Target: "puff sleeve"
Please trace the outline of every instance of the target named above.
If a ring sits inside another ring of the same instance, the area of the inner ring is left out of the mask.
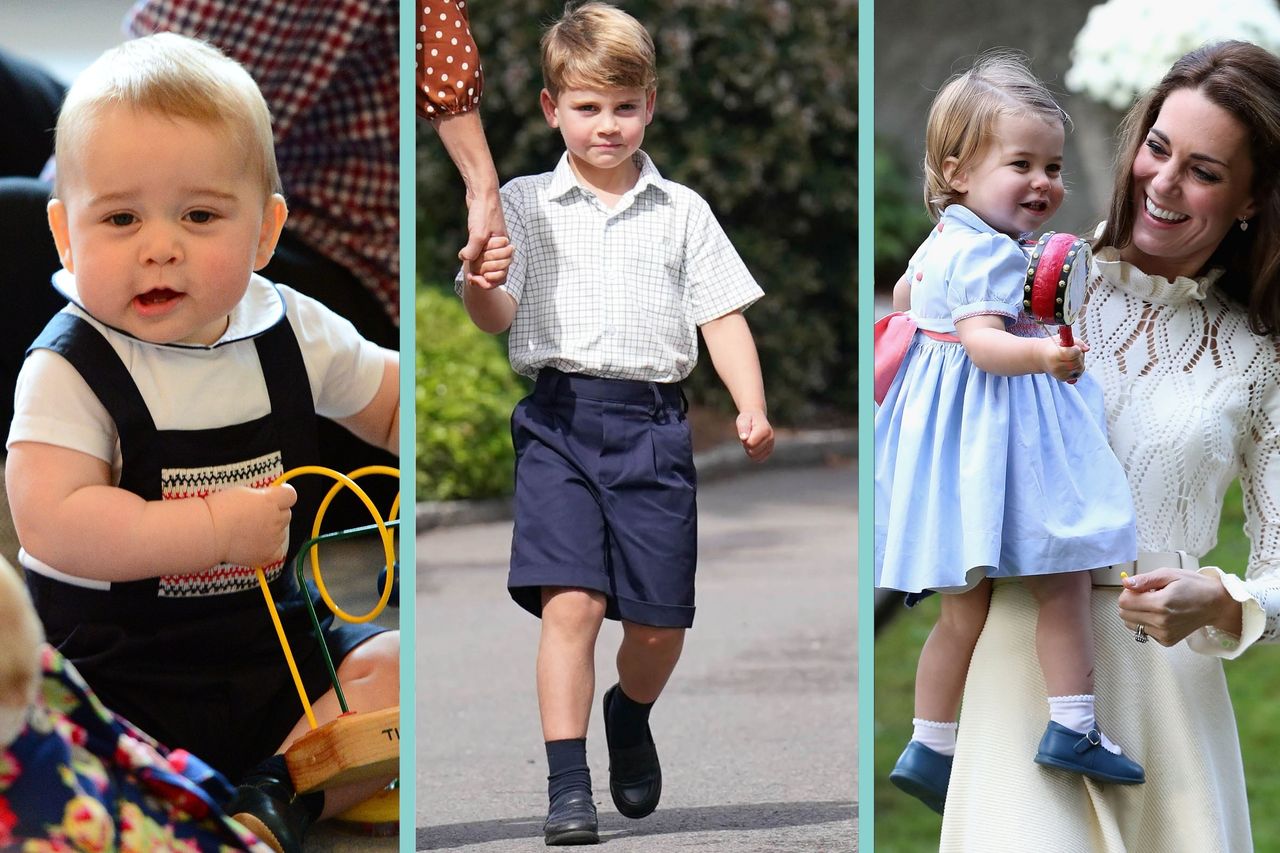
[[[470,33],[466,0],[416,0],[419,4],[417,18],[418,25],[415,47],[416,85],[416,110],[421,117],[434,118],[466,112],[479,105],[483,89],[483,78],[478,50]]]
[[[969,232],[958,239],[953,251],[932,254],[942,256],[944,282],[952,322],[979,315],[999,315],[1013,321],[1020,313],[1027,262],[1026,256],[1015,240],[1004,234]]]

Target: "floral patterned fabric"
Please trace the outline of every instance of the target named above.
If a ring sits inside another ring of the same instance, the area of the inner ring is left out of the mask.
[[[0,749],[0,850],[43,851],[249,851],[270,853],[270,848],[224,814],[218,806],[231,792],[227,781],[195,757],[181,751],[169,751],[101,705],[74,667],[50,646],[42,650],[43,685],[22,733],[9,745]]]

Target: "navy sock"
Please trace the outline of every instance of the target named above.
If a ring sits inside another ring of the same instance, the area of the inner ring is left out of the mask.
[[[296,794],[283,754],[277,754],[265,760],[247,773],[239,784],[259,788],[270,796],[284,803],[294,803],[304,811],[313,822],[318,819],[323,811],[325,799],[323,790],[301,795]]]
[[[620,685],[613,692],[609,707],[608,744],[611,749],[624,749],[640,745],[646,741],[647,728],[650,712],[654,703],[639,703],[626,696]]]
[[[586,759],[586,738],[549,741],[545,743],[549,771],[548,778],[548,789],[549,801],[553,803],[561,796],[571,791],[584,791],[591,794],[591,778]]]

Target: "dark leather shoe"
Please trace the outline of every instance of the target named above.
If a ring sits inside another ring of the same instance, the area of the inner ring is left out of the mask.
[[[303,853],[302,843],[311,822],[310,816],[304,807],[285,791],[267,780],[248,785],[240,785],[225,810],[228,814],[278,853]]]
[[[913,739],[907,745],[889,776],[890,781],[898,788],[922,801],[928,807],[939,814],[943,814],[953,760],[952,756],[946,756]]]
[[[551,804],[544,826],[544,837],[546,846],[586,845],[599,843],[597,817],[596,809],[590,793],[579,791],[570,791]]]
[[[1051,720],[1041,740],[1035,762],[1044,766],[1081,774],[1098,781],[1119,784],[1140,784],[1145,782],[1145,773],[1141,765],[1121,754],[1112,753],[1102,746],[1100,734],[1096,728],[1085,733],[1077,732]]]
[[[637,746],[619,749],[609,748],[610,793],[616,808],[623,816],[634,819],[644,818],[655,810],[660,800],[662,785],[661,769],[651,733],[646,723],[644,741]],[[615,691],[620,688],[616,683],[606,691],[603,698],[606,737],[608,741],[610,709]]]

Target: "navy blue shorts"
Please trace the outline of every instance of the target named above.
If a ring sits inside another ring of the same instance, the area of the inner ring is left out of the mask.
[[[540,617],[542,586],[583,588],[607,595],[606,617],[659,627],[690,627],[693,621],[696,556],[696,482],[685,402],[678,385],[607,379],[564,373],[548,368],[541,370],[534,392],[518,404],[511,419],[516,459],[515,523],[508,586],[514,601]]]

